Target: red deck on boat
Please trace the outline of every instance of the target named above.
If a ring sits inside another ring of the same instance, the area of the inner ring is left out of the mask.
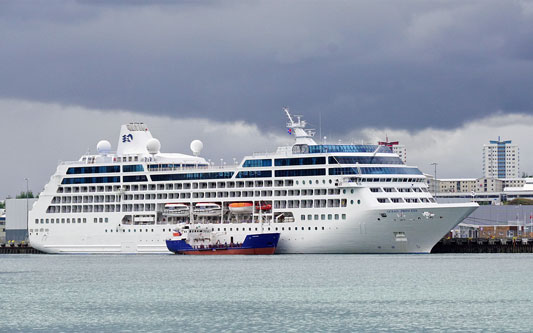
[[[223,248],[215,249],[217,248],[209,249],[194,250],[184,251],[180,251],[176,254],[193,255],[271,255],[275,253],[276,247],[270,247],[268,248],[260,248],[238,249],[229,249]]]

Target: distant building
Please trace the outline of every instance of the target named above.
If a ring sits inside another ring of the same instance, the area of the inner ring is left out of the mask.
[[[437,179],[436,184],[432,176],[428,176],[427,179],[428,187],[430,191],[434,191],[438,193],[471,193],[502,192],[504,187],[504,180],[500,179],[483,177],[484,178],[463,178],[441,179]]]
[[[28,237],[28,224],[27,222],[29,209],[30,211],[33,205],[33,203],[38,199],[34,198],[28,199],[6,199],[6,210],[5,233],[6,242],[11,240],[19,242],[22,241],[26,241]]]
[[[482,205],[468,216],[464,221],[454,228],[451,232],[452,238],[492,238],[497,239],[517,237],[522,237],[533,238],[533,206],[529,205]]]
[[[5,243],[5,209],[0,209],[0,243]]]
[[[379,145],[383,145],[388,147],[392,149],[393,153],[397,154],[405,165],[407,163],[406,148],[404,145],[400,145],[398,141],[388,141],[388,137],[386,137],[386,141],[382,141],[378,142]]]
[[[516,198],[522,198],[533,199],[533,178],[524,178],[502,179],[482,177],[483,178],[466,178],[438,179],[435,181],[433,175],[425,174],[429,191],[436,194],[435,198],[441,203],[450,203],[475,201],[480,204],[499,205],[506,201],[510,201]]]
[[[517,145],[513,145],[511,140],[503,141],[502,142],[498,136],[498,141],[490,141],[490,143],[483,146],[483,175],[487,178],[519,178],[519,149]]]

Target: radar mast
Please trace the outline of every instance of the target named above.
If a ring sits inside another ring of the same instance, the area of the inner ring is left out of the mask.
[[[314,133],[315,135],[315,130],[311,129],[305,129],[306,121],[302,120],[302,115],[291,115],[288,107],[284,107],[283,110],[286,114],[289,120],[287,124],[287,128],[289,129],[289,134],[294,135],[295,137],[295,145],[316,145],[316,143],[313,139]],[[294,121],[294,116],[298,120]]]

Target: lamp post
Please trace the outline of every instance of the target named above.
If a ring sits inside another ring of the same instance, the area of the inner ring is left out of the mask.
[[[434,162],[433,163],[429,164],[434,166],[434,197],[436,196],[437,182],[437,167],[438,163]]]

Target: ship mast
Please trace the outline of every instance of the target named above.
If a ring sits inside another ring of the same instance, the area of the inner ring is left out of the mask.
[[[305,129],[306,121],[302,120],[300,115],[293,115],[297,118],[296,122],[293,117],[290,113],[288,107],[284,107],[283,110],[286,114],[289,120],[287,124],[287,128],[289,129],[289,134],[294,135],[295,137],[295,144],[299,144],[316,145],[316,143],[313,139],[314,133],[315,135],[315,130],[311,129]]]

